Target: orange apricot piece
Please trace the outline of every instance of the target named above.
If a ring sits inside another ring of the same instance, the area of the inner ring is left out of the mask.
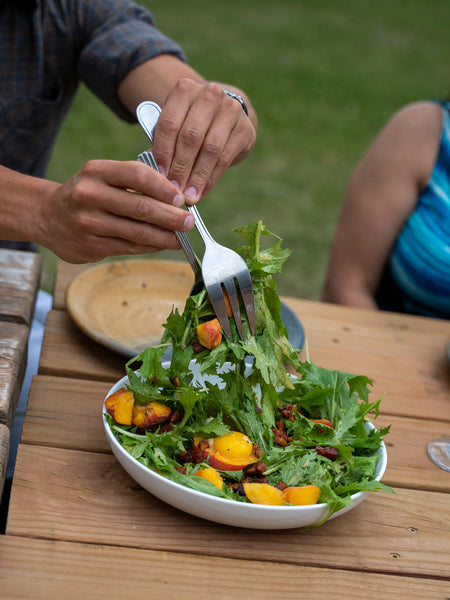
[[[208,349],[212,349],[218,346],[222,339],[222,334],[220,324],[217,318],[216,318],[209,321],[202,323],[197,326],[197,338],[199,343],[204,347]]]
[[[290,504],[295,505],[305,505],[316,504],[319,498],[321,492],[320,488],[314,485],[306,485],[304,486],[292,486],[288,487],[283,490],[284,501]]]
[[[279,489],[267,483],[250,483],[243,483],[244,490],[247,497],[252,503],[268,505],[280,505],[285,502],[283,492]]]
[[[231,318],[233,315],[233,313],[231,305],[227,291],[224,289],[223,288],[223,292],[226,309],[227,314],[228,318]]]
[[[135,405],[133,410],[132,419],[132,424],[139,428],[147,428],[163,422],[167,420],[171,413],[171,409],[167,406],[161,403],[153,401],[144,405]]]
[[[135,401],[133,392],[125,388],[121,388],[109,396],[105,401],[105,407],[107,411],[117,423],[125,425],[132,425],[132,417],[134,405],[134,401]]]
[[[201,468],[197,471],[196,471],[195,475],[209,481],[219,489],[222,490],[223,484],[223,480],[221,476],[216,469],[210,467],[205,468]]]
[[[312,422],[325,425],[331,428],[334,428],[332,422],[327,419],[311,419]],[[325,430],[321,430],[322,432]]]

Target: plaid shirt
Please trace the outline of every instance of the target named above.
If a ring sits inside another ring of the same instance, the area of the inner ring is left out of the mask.
[[[122,105],[117,94],[117,86],[130,70],[149,58],[165,53],[174,54],[184,60],[181,47],[155,29],[153,16],[145,9],[128,0],[0,0],[0,164],[21,172],[43,177],[55,138],[77,90],[81,80],[122,119],[132,122],[136,119]]]

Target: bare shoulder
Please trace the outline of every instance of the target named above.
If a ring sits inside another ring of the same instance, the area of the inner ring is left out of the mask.
[[[394,128],[403,130],[405,135],[409,138],[414,138],[414,136],[420,135],[426,138],[433,139],[439,136],[442,128],[442,109],[437,103],[429,101],[421,101],[412,103],[404,106],[395,113],[389,122],[387,126]]]
[[[442,109],[438,104],[430,101],[421,101],[406,105],[397,111],[389,120],[381,131],[373,146],[375,157],[388,157],[392,167],[398,174],[402,173],[406,176],[414,180],[418,189],[423,188],[430,176],[437,158],[442,130]]]
[[[396,137],[401,140],[401,144],[412,161],[411,165],[420,179],[421,184],[425,185],[432,171],[437,157],[442,130],[442,109],[437,103],[426,101],[408,104],[398,111],[391,120],[390,125]]]

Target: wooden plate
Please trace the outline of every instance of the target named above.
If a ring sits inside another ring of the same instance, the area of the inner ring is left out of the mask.
[[[67,290],[66,302],[69,313],[79,328],[94,340],[126,356],[133,357],[147,347],[155,345],[159,342],[164,330],[163,325],[173,308],[183,309],[193,283],[194,277],[189,265],[178,261],[133,259],[104,263],[84,271],[72,281]]]

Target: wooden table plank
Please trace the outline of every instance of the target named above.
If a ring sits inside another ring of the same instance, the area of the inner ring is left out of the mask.
[[[23,324],[0,321],[0,423],[6,424],[10,429],[14,417],[25,373],[27,358],[27,347],[29,332],[29,328]]]
[[[8,462],[9,456],[10,432],[9,428],[5,424],[0,424],[0,499],[2,494],[6,476]]]
[[[27,413],[22,431],[22,443],[98,452],[111,452],[104,434],[101,416],[103,400],[113,382],[98,382],[39,375],[33,379],[31,387]],[[391,431],[386,437],[388,456],[388,466],[383,481],[390,485],[445,492],[450,492],[450,478],[429,459],[426,450],[427,442],[442,436],[445,432],[446,426],[437,421],[423,419],[419,420],[382,414],[374,423],[380,428],[391,424]]]
[[[42,260],[40,255],[36,253],[13,250],[0,249],[0,320],[10,321],[30,326],[33,314],[36,295],[39,288]]]
[[[48,312],[39,367],[39,373],[46,374],[54,374],[67,377],[108,381],[113,381],[122,377],[125,373],[124,366],[126,362],[126,358],[94,342],[76,327],[67,312],[59,310],[52,310]]]
[[[448,594],[448,581],[326,569],[286,564],[282,568],[275,562],[241,561],[230,558],[205,557],[191,554],[71,543],[1,536],[0,541],[0,576],[2,583],[2,595],[9,600],[33,599],[38,600],[77,600],[81,598],[121,600],[129,596],[151,598],[159,600],[177,600],[181,597],[199,600],[229,600],[233,598],[272,600],[281,596],[284,600],[315,600],[328,597],[324,590],[324,581],[328,590],[332,590],[332,597],[342,597],[348,600],[361,600],[361,589],[366,600],[406,597],[411,600],[446,598]],[[25,568],[23,562],[24,554],[27,558]],[[283,586],[281,595],[280,580]]]
[[[135,484],[111,455],[26,445],[19,446],[19,455],[14,478],[6,534],[96,544],[104,544],[181,552],[188,550],[205,555],[267,561],[275,559],[281,563],[407,575],[449,578],[448,557],[450,553],[450,504],[448,494],[399,489],[397,494],[373,493],[361,504],[349,512],[317,529],[300,529],[276,531],[256,531],[217,525],[183,513],[160,501]],[[205,541],[214,540],[213,546]]]
[[[53,308],[66,310],[66,292],[69,285],[73,279],[85,270],[91,267],[101,264],[102,263],[88,264],[72,264],[62,261],[57,261],[53,295]]]

